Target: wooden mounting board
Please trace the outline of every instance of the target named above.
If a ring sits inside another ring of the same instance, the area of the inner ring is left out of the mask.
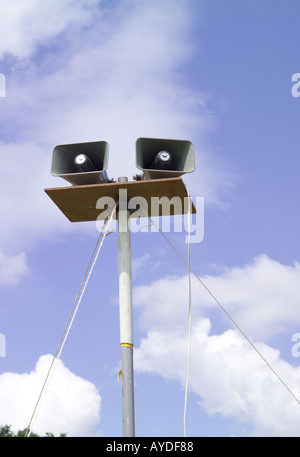
[[[145,213],[139,209],[141,204],[141,206],[148,216],[158,216],[187,214],[188,210],[188,198],[187,190],[181,178],[167,178],[163,179],[157,179],[116,183],[111,183],[61,187],[44,189],[47,194],[71,222],[94,221],[98,219],[103,219],[107,216],[106,208],[113,208],[118,201],[128,202],[128,207],[131,211],[131,217],[146,217]],[[107,202],[109,206],[105,205],[100,206],[96,203],[101,197],[104,197],[101,203]],[[196,214],[196,210],[192,202],[191,212]],[[177,198],[170,202],[173,197]]]

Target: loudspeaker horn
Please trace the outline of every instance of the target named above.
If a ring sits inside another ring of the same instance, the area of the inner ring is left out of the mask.
[[[62,178],[74,185],[80,185],[104,183],[109,182],[106,170],[108,166],[108,150],[109,146],[107,142],[103,141],[98,141],[96,142],[92,142],[58,145],[53,149],[52,159],[51,174]]]
[[[178,177],[186,173],[194,172],[195,168],[195,157],[194,146],[192,142],[184,140],[163,139],[151,138],[138,138],[136,142],[136,164],[137,168],[143,171],[143,176],[139,179],[152,179]]]

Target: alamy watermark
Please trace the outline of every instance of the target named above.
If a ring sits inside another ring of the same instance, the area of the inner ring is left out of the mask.
[[[171,226],[173,226],[174,232],[186,232],[185,241],[192,243],[200,243],[204,237],[204,197],[196,197],[195,207],[196,213],[191,215],[192,205],[191,197],[184,197],[174,196],[170,198],[166,196],[156,197],[151,197],[150,201],[141,196],[135,196],[129,199],[127,197],[127,189],[119,189],[118,203],[113,197],[107,196],[103,196],[98,199],[94,209],[101,210],[97,218],[97,226],[98,230],[102,229],[104,220],[109,217],[114,208],[118,205],[120,210],[127,210],[130,214],[127,229],[135,233],[140,231],[145,232],[156,232],[160,230],[165,233],[171,232]],[[156,223],[145,224],[145,221],[149,215]],[[176,217],[176,215],[182,215],[184,213],[185,217]],[[174,214],[175,217],[171,219],[170,214]]]
[[[292,346],[291,352],[293,357],[298,358],[296,357],[300,357],[300,333],[294,333],[292,336],[291,340],[296,343]]]
[[[300,97],[300,73],[295,73],[294,75],[293,73],[291,80],[296,83],[292,86],[291,92],[293,97],[298,98],[296,97]]]
[[[5,335],[4,335],[0,333],[0,357],[6,357],[6,342]]]
[[[6,79],[4,74],[0,73],[0,98],[2,98],[6,97]]]

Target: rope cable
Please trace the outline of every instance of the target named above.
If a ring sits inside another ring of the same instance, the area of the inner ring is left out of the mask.
[[[116,206],[112,210],[105,230],[104,231],[105,224],[103,224],[101,232],[98,238],[83,278],[66,323],[53,358],[43,384],[39,395],[25,433],[25,437],[29,436],[32,427],[37,418],[38,412],[43,396],[44,396],[49,385],[50,380],[53,375],[56,365],[60,357],[73,323],[86,288],[95,265],[97,260],[105,238],[112,232],[107,233],[111,223]]]
[[[206,285],[193,269],[179,252],[169,240],[153,220],[152,218],[145,214],[149,219],[152,225],[154,225],[167,242],[181,259],[186,265],[196,278],[202,285],[210,295],[213,299],[226,315],[237,329],[256,352],[273,373],[281,383],[296,401],[300,405],[300,401],[280,376],[262,354],[258,349],[241,328],[230,315],[224,307]]]
[[[192,313],[191,286],[190,253],[190,246],[191,224],[191,198],[188,192],[188,238],[187,242],[188,248],[187,250],[188,254],[187,268],[188,280],[188,298],[189,296],[188,305],[188,351],[187,358],[186,381],[185,387],[184,410],[183,421],[184,427],[184,437],[186,437],[186,422],[187,400],[188,388],[190,368],[191,341],[191,331]]]

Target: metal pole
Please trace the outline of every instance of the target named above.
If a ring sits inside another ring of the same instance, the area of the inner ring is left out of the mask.
[[[132,309],[132,286],[131,263],[131,240],[129,222],[129,218],[130,214],[127,207],[127,201],[119,201],[118,220],[118,247],[119,269],[119,301],[120,323],[121,362],[122,378],[122,396],[123,418],[123,437],[135,437],[134,405],[134,388],[133,365],[133,332]],[[124,177],[118,179],[118,182],[125,182],[129,180]]]

